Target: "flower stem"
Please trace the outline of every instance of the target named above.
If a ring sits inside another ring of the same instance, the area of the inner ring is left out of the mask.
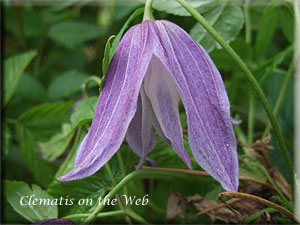
[[[154,18],[152,12],[152,5],[154,0],[147,0],[145,5],[144,14],[143,21],[148,20],[154,20]]]
[[[249,8],[250,4],[250,0],[245,0],[244,7],[245,23],[245,34],[246,34],[245,38],[245,42],[248,44],[252,43],[251,42],[251,22]]]
[[[126,171],[125,168],[124,163],[121,152],[119,151],[117,151],[117,157],[121,171],[122,177],[123,179],[126,175]],[[128,195],[128,190],[126,185],[124,188],[124,194],[127,195]]]
[[[249,109],[248,126],[248,143],[250,146],[253,142],[254,138],[254,121],[255,105],[255,96],[253,92],[250,92],[249,95]]]
[[[97,215],[97,218],[101,218],[113,216],[123,215],[127,215],[129,216],[138,222],[142,224],[150,224],[150,223],[141,217],[141,216],[134,212],[130,210],[115,210],[117,211],[104,212]],[[64,218],[72,220],[76,219],[80,218],[78,219],[84,218],[89,216],[89,214],[85,213],[87,214],[75,214],[64,217]]]
[[[251,72],[246,65],[239,56],[230,46],[204,18],[184,0],[177,0],[177,2],[181,4],[198,22],[202,24],[205,29],[214,37],[224,49],[233,59],[244,73],[247,79],[256,93],[262,104],[273,127],[274,133],[277,138],[280,147],[288,172],[291,183],[294,184],[294,174],[293,165],[288,153],[284,140],[279,124],[274,115],[266,97],[262,89],[257,81]]]
[[[187,177],[186,175],[177,173],[175,172],[156,170],[136,170],[129,174],[120,182],[106,195],[107,199],[111,199],[119,191],[126,185],[131,181],[135,179],[152,178],[158,178],[174,176],[176,177],[183,178]],[[94,220],[104,207],[106,205],[101,202],[100,203],[97,207],[83,222],[85,224],[91,223]]]

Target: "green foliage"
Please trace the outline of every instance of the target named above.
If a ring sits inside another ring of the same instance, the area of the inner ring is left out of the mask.
[[[189,12],[180,5],[177,1],[160,0],[158,1],[154,1],[153,8],[160,11],[164,11],[170,14],[172,14],[180,16],[191,16]],[[204,8],[206,7],[211,3],[215,1],[211,0],[207,0],[199,1],[187,0],[188,3],[194,8],[201,10],[201,8]]]
[[[96,109],[97,103],[98,98],[95,96],[91,97],[90,97],[84,100],[76,106],[76,109],[74,114],[72,114],[71,119],[71,121],[74,127],[76,127],[78,126],[86,123],[92,121]]]
[[[73,48],[78,47],[83,44],[83,43],[94,39],[98,37],[102,34],[103,34],[103,30],[99,27],[85,22],[73,21],[63,21],[63,22],[53,25],[49,30],[49,35],[53,40],[54,41],[59,43],[68,48]]]
[[[16,89],[16,96],[29,101],[41,101],[47,99],[47,94],[46,89],[42,83],[41,84],[40,80],[30,74],[24,73],[21,77],[20,81]]]
[[[215,8],[208,12],[203,14],[203,15],[210,25],[212,25],[216,30],[222,37],[228,43],[234,40],[242,28],[243,27],[244,19],[243,13],[241,7],[237,3],[233,2],[224,1],[224,2],[218,4]],[[215,39],[210,35],[200,23],[196,23],[194,27],[191,29],[190,34],[194,40],[198,42],[205,48],[207,52],[211,52],[214,48],[219,46]]]
[[[29,202],[31,196],[33,196],[33,199],[49,199],[50,201],[53,199],[48,193],[44,191],[37,185],[33,184],[31,189],[29,185],[23,182],[14,181],[10,181],[6,180],[4,183],[5,190],[4,194],[7,200],[11,205],[14,209],[17,212],[29,221],[33,223],[43,220],[53,218],[57,218],[58,212],[57,206],[49,204],[47,205],[42,205],[35,203],[36,205],[33,204],[33,201]],[[21,201],[24,205],[21,205]]]
[[[104,4],[98,1],[71,0],[39,7],[30,2],[16,7],[8,0],[4,5],[4,64],[3,134],[4,180],[4,195],[6,200],[3,205],[4,223],[32,223],[48,218],[69,217],[78,224],[82,223],[82,214],[91,214],[97,205],[97,199],[104,196],[114,188],[114,180],[117,184],[122,181],[123,177],[133,172],[140,159],[131,150],[125,140],[116,154],[108,162],[113,176],[103,167],[95,174],[85,179],[68,182],[61,182],[56,179],[72,170],[78,148],[89,129],[97,106],[98,99],[109,65],[124,34],[132,26],[142,22],[144,0],[125,2],[117,0]],[[281,1],[275,0],[253,1],[185,0],[195,8],[235,51],[259,81],[272,107],[275,103],[291,63],[295,48],[294,31],[295,19],[292,1]],[[155,0],[153,6],[155,20],[165,19],[174,22],[190,33],[193,38],[207,50],[222,75],[230,101],[232,117],[241,119],[242,123],[234,128],[238,140],[239,172],[241,176],[247,176],[267,183],[266,177],[259,168],[264,165],[264,161],[257,158],[259,150],[250,148],[247,142],[249,134],[248,122],[253,123],[253,141],[260,140],[268,120],[260,103],[254,97],[254,120],[249,122],[249,94],[252,90],[246,79],[231,57],[199,23],[175,0]],[[146,179],[133,180],[118,192],[119,197],[123,194],[142,197],[149,193],[149,203],[146,207],[136,206],[121,206],[132,211],[151,223],[166,223],[169,190],[178,190],[184,198],[198,194],[206,200],[218,201],[218,194],[223,191],[222,187],[210,177],[194,176],[178,173],[179,177],[167,177],[151,176]],[[293,157],[294,113],[294,79],[289,84],[277,116],[292,158]],[[161,137],[157,136],[155,149],[147,155],[160,167],[187,169],[183,161]],[[252,182],[240,181],[240,190],[251,193],[275,202],[286,207],[277,193]],[[62,198],[72,200],[71,204],[29,207],[20,205],[20,196],[33,194],[38,198]],[[220,223],[219,219],[214,221],[206,214],[193,218],[198,211],[187,206],[185,219],[178,217],[168,223]],[[287,175],[279,147],[274,136],[268,144],[275,149],[267,152],[273,167],[278,168],[285,178]],[[181,122],[184,130],[184,144],[190,156],[193,169],[201,171],[191,152],[187,133],[188,123],[184,107],[181,102],[179,106]],[[94,223],[125,223],[127,219],[123,214],[114,217],[98,218]],[[86,81],[96,79],[90,75],[102,77],[99,88],[94,81],[92,88],[81,90]],[[119,204],[115,206],[106,206],[102,212],[108,213],[121,208]],[[79,199],[92,199],[93,205],[78,205]],[[246,38],[246,26],[249,32],[250,39]],[[129,216],[133,223],[137,221]],[[18,182],[9,180],[23,180]]]
[[[80,92],[85,81],[86,80],[88,79],[88,75],[79,72],[75,70],[70,70],[54,78],[49,87],[48,92],[48,96],[50,100],[58,100],[64,98],[70,97],[76,93]]]
[[[5,75],[5,85],[4,89],[5,91],[5,95],[4,104],[6,104],[10,99],[14,93],[20,80],[21,76],[23,73],[25,69],[29,64],[32,59],[37,55],[37,51],[32,51],[24,53],[14,56],[13,56],[6,60],[5,61],[4,65],[5,69],[4,73]]]
[[[62,154],[67,148],[68,147],[73,136],[75,131],[72,127],[71,124],[66,123],[62,125],[62,129],[60,133],[55,134],[49,141],[39,143],[39,146],[43,152],[45,156],[51,160],[54,160]]]
[[[58,102],[56,103],[46,103],[33,108],[28,111],[24,113],[18,118],[16,130],[17,130],[17,136],[20,143],[20,147],[22,151],[22,154],[27,165],[29,170],[33,173],[35,180],[45,187],[53,178],[55,170],[55,167],[42,159],[41,155],[38,151],[38,142],[46,141],[52,136],[58,132],[62,123],[67,121],[69,117],[70,111],[73,103]]]
[[[86,213],[92,208],[94,204],[98,204],[98,198],[104,195],[110,186],[105,182],[104,179],[98,176],[91,176],[82,180],[66,182],[62,182],[56,181],[50,185],[49,184],[48,191],[49,193],[56,198],[64,197],[64,199],[73,200],[73,204],[68,206],[61,207],[60,215],[62,216],[79,213]],[[78,205],[78,201],[81,199],[91,199],[93,204],[91,205]],[[70,205],[72,203],[69,201]]]
[[[262,58],[266,53],[266,52],[270,45],[270,43],[277,28],[278,22],[280,15],[280,6],[276,0],[272,0],[267,6],[259,22],[258,31],[257,31],[255,48],[257,57]]]

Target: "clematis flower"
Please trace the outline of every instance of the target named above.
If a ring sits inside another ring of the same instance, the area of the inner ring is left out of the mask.
[[[236,140],[233,130],[229,102],[221,76],[211,59],[204,49],[189,36],[183,29],[168,21],[162,20],[145,20],[142,24],[136,25],[130,28],[123,37],[110,64],[102,91],[100,95],[91,128],[79,147],[73,170],[58,179],[65,181],[84,178],[93,174],[103,166],[116,152],[122,143],[125,136],[130,147],[141,159],[139,167],[147,160],[147,154],[155,147],[155,138],[153,127],[162,138],[173,147],[174,151],[181,157],[188,167],[192,170],[191,161],[183,143],[183,137],[178,108],[180,97],[187,113],[189,143],[192,153],[199,165],[218,181],[228,191],[238,191],[238,164],[236,148]]]

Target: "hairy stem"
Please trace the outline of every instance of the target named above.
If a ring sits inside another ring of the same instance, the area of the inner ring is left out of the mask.
[[[154,20],[154,18],[152,12],[152,5],[154,0],[147,0],[145,5],[144,14],[143,21],[148,20]]]
[[[233,59],[244,73],[247,79],[256,93],[262,104],[271,123],[273,127],[274,133],[277,138],[280,147],[288,172],[291,183],[294,184],[294,174],[293,165],[288,153],[284,140],[279,124],[274,115],[266,97],[262,89],[257,81],[251,72],[246,65],[239,56],[230,46],[204,18],[184,0],[177,0],[186,10],[190,12],[193,17],[200,23],[201,23],[206,30],[213,36],[224,49]]]

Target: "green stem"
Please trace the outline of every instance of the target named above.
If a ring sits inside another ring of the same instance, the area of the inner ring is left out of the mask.
[[[100,78],[96,76],[92,76],[90,77],[84,82],[83,87],[83,95],[86,97],[88,97],[87,88],[88,83],[90,83],[92,81],[96,82],[99,87],[101,83],[101,78]]]
[[[253,142],[254,132],[254,121],[255,105],[255,97],[252,91],[251,93],[250,91],[249,96],[250,96],[249,101],[249,108],[248,125],[248,143],[250,146]]]
[[[120,190],[131,181],[135,179],[152,178],[160,178],[164,177],[175,176],[180,178],[184,178],[188,176],[188,175],[178,173],[169,171],[157,170],[150,170],[144,169],[142,170],[136,170],[127,175],[124,179],[120,182],[106,195],[107,199],[111,199]],[[94,211],[82,222],[87,224],[90,223],[94,220],[104,207],[105,205],[100,202],[100,203]]]
[[[278,194],[280,197],[283,203],[285,203],[285,205],[287,205],[290,211],[293,211],[293,207],[292,205],[286,198],[279,188],[271,177],[268,172],[265,168],[266,167],[264,167],[259,164],[258,166],[265,175],[269,181],[275,189]]]
[[[245,23],[245,34],[246,32],[245,41],[248,44],[252,43],[251,42],[251,22],[249,10],[250,0],[245,0],[244,7]]]
[[[265,212],[270,213],[268,214],[277,212],[279,211],[273,208],[266,208],[264,209],[263,209],[253,214],[244,220],[244,223],[247,224],[252,222],[261,216],[262,213]]]
[[[288,70],[286,77],[280,91],[274,107],[273,112],[275,116],[276,116],[279,110],[280,106],[282,102],[286,91],[289,83],[292,77],[293,77],[293,73],[295,65],[295,61],[294,58],[293,58]],[[262,138],[262,139],[266,137],[269,133],[271,129],[271,125],[272,124],[268,123],[263,133]]]
[[[247,79],[256,93],[262,104],[273,127],[275,136],[277,137],[278,141],[288,172],[291,183],[294,184],[294,174],[293,165],[288,153],[280,127],[272,111],[272,109],[268,102],[266,97],[262,89],[253,75],[246,65],[239,56],[230,46],[204,18],[184,0],[177,0],[186,10],[190,12],[193,17],[204,26],[207,31],[214,37],[225,50],[233,59],[244,73]]]
[[[123,179],[126,175],[125,165],[124,163],[121,152],[119,151],[117,151],[117,156],[121,171],[122,177]],[[128,190],[126,185],[124,188],[124,194],[127,195],[128,195]]]
[[[101,213],[97,215],[97,218],[111,217],[121,215],[127,215],[131,217],[137,221],[138,222],[144,224],[150,224],[150,223],[141,217],[141,216],[134,212],[130,210],[115,210],[117,211],[105,212]],[[72,220],[77,219],[85,218],[89,216],[89,214],[74,214],[64,217],[64,218]]]
[[[109,165],[108,161],[105,165],[105,169],[107,170],[108,174],[111,179],[113,186],[116,186],[117,184],[117,183],[114,177],[110,166]]]
[[[143,21],[148,20],[154,20],[154,18],[152,12],[152,5],[154,0],[147,0],[145,5],[144,14]]]

